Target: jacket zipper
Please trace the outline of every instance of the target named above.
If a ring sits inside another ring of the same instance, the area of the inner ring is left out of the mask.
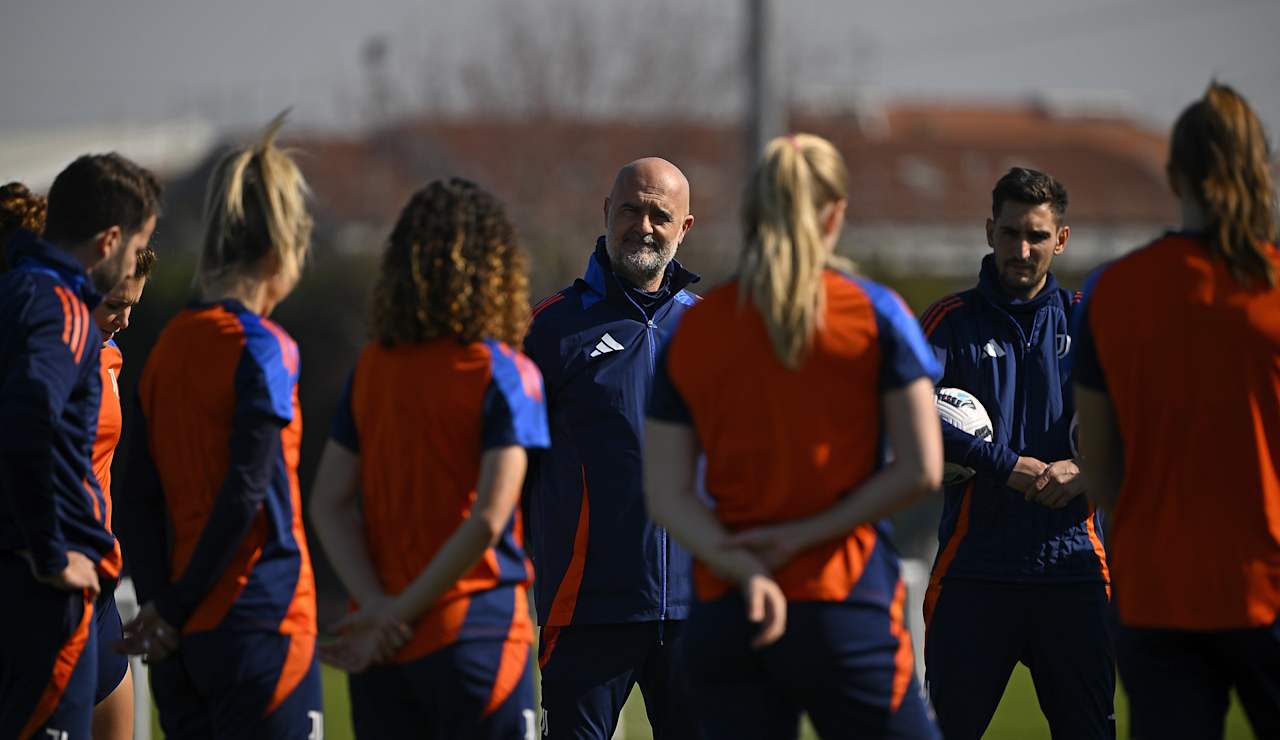
[[[1018,384],[1025,387],[1025,365],[1030,354],[1034,347],[1033,338],[1038,327],[1042,336],[1046,332],[1051,321],[1049,317],[1052,309],[1047,305],[1037,310],[1032,320],[1031,331],[1029,335],[1023,331],[1021,324],[1007,311],[1002,311],[1014,327],[1020,337],[1018,371]],[[1019,410],[1019,428],[1025,435],[1026,425],[1026,410],[1024,402]]]
[[[660,558],[660,580],[661,584],[660,607],[658,625],[658,639],[659,645],[663,645],[668,593],[668,564],[667,560],[668,540],[668,534],[665,528],[659,526]],[[657,325],[652,317],[626,293],[625,289],[619,285],[623,295],[639,312],[644,319],[648,348],[650,379],[656,373],[656,341]],[[674,293],[665,306],[668,313],[671,309],[670,303],[676,299]]]
[[[665,528],[659,528],[661,551],[661,562],[660,566],[661,582],[661,601],[659,619],[659,645],[663,645],[664,637],[664,628],[667,609],[668,587],[668,534]],[[651,318],[647,323],[647,329],[649,341],[651,377],[656,371],[656,325]]]
[[[661,595],[658,632],[658,639],[659,645],[663,645],[668,592],[667,532],[665,528],[659,527],[659,533],[661,553],[660,562]],[[646,332],[648,341],[650,377],[656,372],[656,334],[657,326],[653,319],[646,317]]]

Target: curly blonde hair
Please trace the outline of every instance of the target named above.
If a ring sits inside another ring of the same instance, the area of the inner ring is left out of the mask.
[[[447,181],[436,180],[414,194],[401,213],[387,244],[373,298],[372,331],[376,339],[386,345],[411,344],[449,335],[466,344],[486,337],[519,346],[529,325],[527,258],[501,203],[492,195],[468,180],[453,178]]]

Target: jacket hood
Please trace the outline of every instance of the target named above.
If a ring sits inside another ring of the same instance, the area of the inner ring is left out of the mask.
[[[5,251],[5,262],[10,270],[26,263],[43,272],[55,274],[58,278],[76,291],[92,311],[101,300],[103,296],[97,292],[85,269],[73,255],[30,232],[19,228],[4,247]]]

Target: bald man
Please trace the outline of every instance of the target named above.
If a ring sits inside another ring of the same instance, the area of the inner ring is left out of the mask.
[[[677,167],[660,158],[645,158],[622,167],[604,204],[605,234],[598,239],[582,278],[537,305],[525,350],[543,372],[553,446],[532,459],[526,485],[525,508],[536,575],[535,596],[541,630],[539,651],[544,735],[551,738],[611,738],[622,707],[632,688],[639,682],[655,739],[696,737],[694,721],[676,684],[672,649],[691,604],[690,557],[647,517],[642,488],[642,446],[644,418],[655,365],[683,312],[698,299],[685,288],[699,279],[673,258],[694,222],[689,203],[689,183]]]

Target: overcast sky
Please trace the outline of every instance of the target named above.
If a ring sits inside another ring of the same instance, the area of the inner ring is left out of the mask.
[[[315,127],[348,128],[367,119],[367,90],[360,60],[367,39],[380,35],[388,40],[388,80],[400,107],[410,109],[455,95],[468,63],[500,58],[510,44],[511,8],[553,20],[530,31],[534,38],[559,39],[586,33],[600,49],[629,51],[674,39],[683,44],[694,38],[707,55],[730,60],[740,32],[742,0],[521,0],[320,2],[303,0],[0,0],[0,132],[101,123],[140,122],[187,116],[238,126],[261,122],[286,105],[294,105],[294,121]],[[1236,86],[1250,98],[1275,137],[1280,124],[1280,0],[777,0],[791,77],[790,96],[809,103],[837,101],[868,94],[885,99],[1010,100],[1046,93],[1074,104],[1120,106],[1161,129],[1215,76]],[[565,7],[587,7],[585,29],[564,30]],[[610,75],[625,75],[628,59],[611,59]],[[697,19],[696,38],[674,27]],[[624,15],[606,15],[603,5],[624,9]]]

